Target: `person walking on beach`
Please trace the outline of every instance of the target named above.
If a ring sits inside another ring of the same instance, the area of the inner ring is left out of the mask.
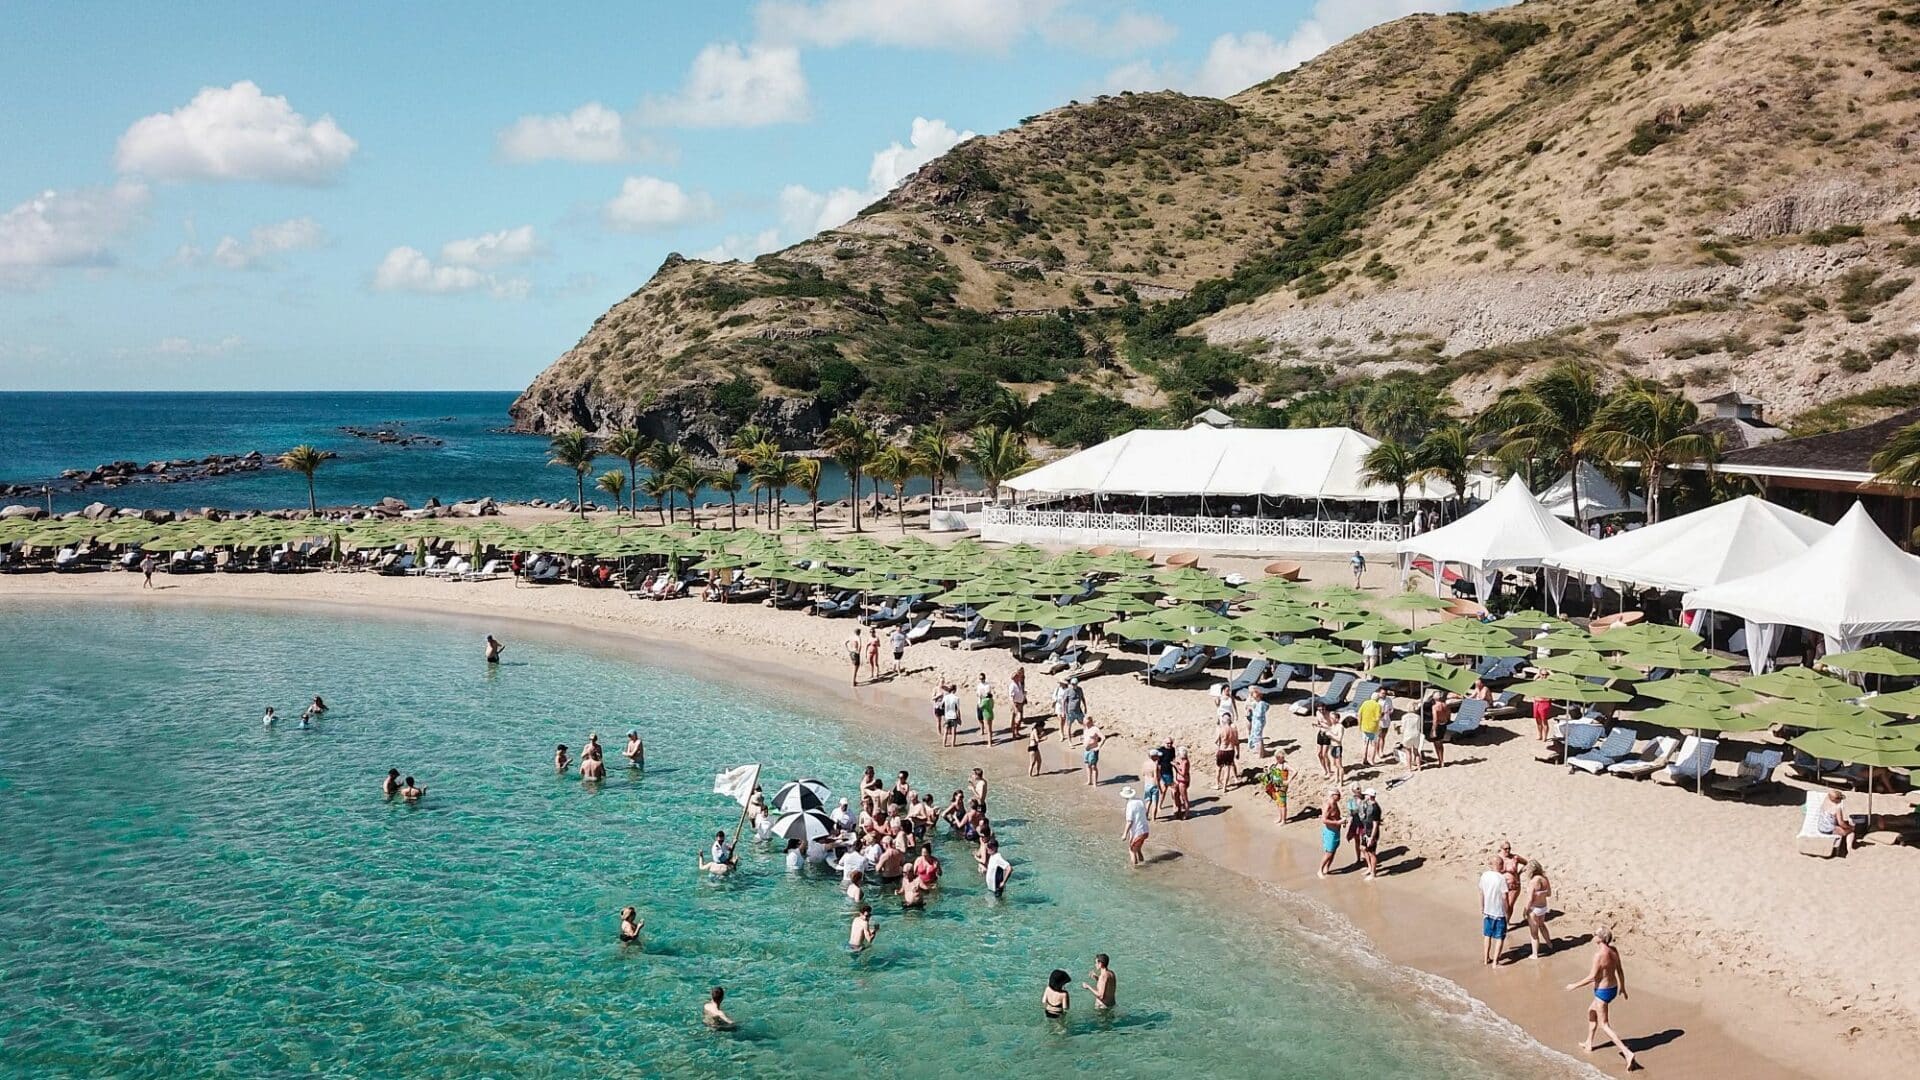
[[[1374,693],[1360,703],[1357,710],[1357,723],[1363,739],[1363,751],[1362,766],[1375,765],[1381,742],[1381,734],[1389,700],[1387,688],[1377,687]]]
[[[1321,813],[1323,858],[1317,875],[1323,879],[1329,874],[1341,840],[1342,824],[1340,791],[1338,787],[1328,789]]]
[[[1078,678],[1070,677],[1066,684],[1066,723],[1079,725],[1083,727],[1089,723],[1088,714],[1088,706],[1084,690]],[[1062,728],[1062,735],[1066,734],[1067,728]]]
[[[1090,975],[1091,983],[1082,983],[1083,987],[1093,996],[1096,1008],[1102,1010],[1112,1010],[1117,1002],[1117,977],[1111,969],[1108,954],[1100,953],[1095,956],[1095,967]]]
[[[1284,749],[1276,748],[1275,759],[1262,775],[1261,779],[1264,791],[1275,804],[1277,809],[1276,824],[1284,824],[1289,818],[1288,796],[1291,776]]]
[[[703,1022],[708,1026],[717,1030],[733,1030],[736,1026],[735,1021],[721,1008],[726,992],[724,987],[712,987],[709,1000],[703,1005],[702,1014]]]
[[[1181,747],[1176,750],[1173,768],[1173,794],[1176,817],[1183,820],[1189,816],[1190,804],[1191,762],[1186,747]]]
[[[1250,689],[1248,713],[1250,725],[1248,739],[1248,743],[1257,759],[1265,759],[1267,755],[1264,734],[1269,708],[1264,692],[1257,686]]]
[[[498,664],[502,653],[504,649],[504,645],[489,633],[485,640],[485,659],[488,664]]]
[[[1377,851],[1383,816],[1374,788],[1367,788],[1361,792],[1351,811],[1351,833],[1355,845],[1356,867],[1363,861],[1367,868],[1362,880],[1373,880],[1378,872]]]
[[[1502,863],[1498,854],[1489,858],[1487,867],[1480,875],[1479,884],[1482,912],[1483,960],[1485,964],[1494,965],[1501,962],[1508,925],[1508,906],[1506,896],[1506,877],[1502,871]]]
[[[139,565],[143,576],[143,589],[153,589],[153,575],[155,571],[156,565],[151,553],[144,554]]]
[[[1588,976],[1581,981],[1568,984],[1566,990],[1570,992],[1591,986],[1594,996],[1587,1009],[1587,1035],[1580,1048],[1588,1054],[1598,1048],[1592,1043],[1597,1030],[1605,1033],[1622,1056],[1630,1072],[1637,1066],[1635,1056],[1610,1025],[1609,1009],[1612,1001],[1628,999],[1627,985],[1623,962],[1614,942],[1611,928],[1601,927],[1594,932],[1595,953]]]
[[[1069,693],[1066,680],[1061,678],[1056,683],[1052,698],[1053,710],[1057,729],[1064,743],[1070,734],[1068,719],[1069,704],[1068,706]]]
[[[867,642],[866,651],[866,659],[870,682],[880,677],[880,665],[879,660],[881,648],[881,635],[877,627],[870,631]]]
[[[1029,777],[1038,777],[1041,773],[1042,760],[1040,747],[1041,731],[1040,725],[1035,724],[1028,732]]]
[[[1332,755],[1333,737],[1334,730],[1339,726],[1339,720],[1333,713],[1331,708],[1325,704],[1316,702],[1314,728],[1317,759],[1323,779],[1334,778],[1335,762]]]
[[[985,745],[992,747],[995,741],[994,720],[994,695],[992,687],[985,672],[980,672],[975,686],[976,704],[976,721],[983,732]]]
[[[1105,737],[1095,722],[1088,721],[1082,731],[1083,761],[1089,786],[1097,786],[1099,782],[1099,760],[1101,747]]]
[[[1544,742],[1549,741],[1553,703],[1549,698],[1543,696],[1535,699],[1532,708],[1532,714],[1536,727],[1536,737],[1538,741]]]
[[[1230,789],[1235,776],[1239,743],[1238,729],[1228,717],[1223,715],[1217,726],[1216,739],[1216,773],[1214,789],[1223,792]]]
[[[1024,667],[1016,667],[1009,681],[1007,691],[1008,695],[1010,719],[1010,728],[1013,738],[1018,739],[1022,734],[1027,696]]]
[[[1552,936],[1545,923],[1550,910],[1552,891],[1550,879],[1539,862],[1530,859],[1525,866],[1522,892],[1525,897],[1525,914],[1532,946],[1532,958],[1539,959],[1552,949]]]
[[[889,643],[892,651],[892,663],[891,674],[898,676],[904,672],[904,655],[909,642],[904,626],[896,626],[891,634]]]
[[[1158,747],[1148,749],[1140,774],[1143,791],[1143,800],[1146,804],[1150,820],[1158,818],[1164,790],[1161,785],[1158,764]]]
[[[1366,567],[1366,560],[1363,554],[1357,548],[1351,556],[1349,561],[1353,579],[1353,587],[1358,590],[1361,586],[1362,580]]]
[[[1149,835],[1149,825],[1145,803],[1132,787],[1124,787],[1121,794],[1125,802],[1123,814],[1125,824],[1123,835],[1128,849],[1130,865],[1136,867],[1144,863],[1143,847]]]

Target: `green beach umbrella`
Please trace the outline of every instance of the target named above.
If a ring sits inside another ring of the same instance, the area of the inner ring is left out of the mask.
[[[1417,637],[1432,649],[1450,654],[1489,657],[1514,657],[1527,655],[1527,650],[1513,644],[1509,633],[1473,620],[1457,619],[1444,622],[1419,633]]]
[[[1868,766],[1870,770],[1888,768],[1912,768],[1920,765],[1920,743],[1915,740],[1912,727],[1870,734],[1826,730],[1809,732],[1790,740],[1790,744],[1816,758]],[[1871,819],[1875,786],[1870,775],[1868,785],[1868,814]]]
[[[986,619],[997,622],[1024,624],[1038,616],[1057,609],[1057,605],[1026,596],[1006,596],[978,607],[977,612]]]
[[[1674,701],[1635,714],[1634,720],[1682,730],[1689,730],[1701,733],[1710,732],[1730,733],[1760,731],[1769,726],[1766,721],[1725,706],[1701,701]]]
[[[1537,631],[1544,627],[1550,630],[1573,629],[1573,625],[1564,619],[1536,609],[1528,609],[1510,613],[1494,621],[1491,625],[1508,629]]]
[[[1368,619],[1333,632],[1329,635],[1337,640],[1356,641],[1372,641],[1383,644],[1398,644],[1416,640],[1416,635],[1411,631],[1395,624],[1376,619]]]
[[[1735,662],[1727,658],[1695,650],[1651,646],[1621,654],[1615,657],[1615,662],[1651,670],[1661,668],[1678,671],[1719,670],[1734,666]]]
[[[1632,668],[1613,664],[1592,653],[1569,653],[1549,657],[1536,663],[1536,667],[1552,672],[1581,677],[1596,677],[1610,679],[1638,679],[1642,673]]]
[[[1348,667],[1359,665],[1364,658],[1357,652],[1318,638],[1298,638],[1288,643],[1267,643],[1260,648],[1268,658],[1282,663],[1308,666],[1310,674],[1310,689],[1317,690],[1317,676],[1319,668]]]
[[[1083,606],[1099,610],[1115,616],[1143,614],[1158,610],[1157,606],[1151,602],[1132,595],[1118,594],[1110,595],[1102,594],[1093,597],[1083,602]]]
[[[1104,612],[1088,609],[1081,605],[1051,606],[1047,609],[1023,621],[1026,625],[1030,625],[1045,629],[1060,629],[1107,622],[1111,617]]]
[[[1232,625],[1232,619],[1210,608],[1191,603],[1182,603],[1162,610],[1159,617],[1170,625],[1195,628],[1222,628]]]
[[[1753,714],[1771,724],[1815,730],[1831,730],[1874,735],[1897,723],[1888,713],[1842,702],[1826,700],[1783,699],[1764,703],[1754,709]]]
[[[1742,681],[1741,685],[1749,690],[1770,696],[1812,701],[1843,701],[1860,695],[1859,689],[1846,682],[1801,666],[1793,666],[1750,677]]]
[[[1701,648],[1705,639],[1682,627],[1651,623],[1638,623],[1627,626],[1616,626],[1597,633],[1594,637],[1600,648],[1610,651],[1624,651],[1651,646],[1657,646],[1687,650]]]
[[[1245,632],[1265,634],[1293,634],[1309,632],[1319,628],[1319,621],[1312,616],[1301,614],[1261,611],[1252,611],[1233,617],[1234,625]]]
[[[1108,635],[1128,640],[1175,640],[1186,632],[1184,628],[1172,626],[1156,616],[1145,616],[1126,620],[1107,626]]]
[[[1512,687],[1520,696],[1533,700],[1544,698],[1559,701],[1587,703],[1624,702],[1631,700],[1629,694],[1564,674],[1551,674],[1539,679],[1516,684]]]
[[[1275,598],[1305,598],[1308,594],[1308,587],[1300,582],[1275,575],[1262,578],[1250,585],[1250,591],[1257,596]]]
[[[1425,656],[1410,656],[1376,666],[1367,674],[1374,679],[1413,682],[1436,686],[1462,694],[1471,690],[1476,680],[1473,673],[1463,668],[1441,662]]]
[[[1881,694],[1860,699],[1860,704],[1879,711],[1908,716],[1920,716],[1920,687],[1889,694]]]
[[[962,582],[955,588],[939,594],[933,598],[936,603],[949,607],[975,605],[988,603],[1010,595],[1010,590],[976,581]]]
[[[1872,646],[1864,649],[1826,655],[1820,662],[1823,667],[1855,674],[1870,674],[1876,676],[1875,689],[1881,685],[1880,679],[1886,676],[1907,677],[1920,675],[1920,661],[1882,646]]]
[[[1738,685],[1722,682],[1700,674],[1680,674],[1657,680],[1638,682],[1634,688],[1640,695],[1667,702],[1717,706],[1730,706],[1757,703],[1758,696]]]
[[[1181,581],[1168,584],[1165,590],[1166,595],[1179,600],[1199,602],[1213,602],[1237,599],[1245,591],[1228,584],[1223,580],[1209,575],[1205,581]]]
[[[1594,637],[1584,631],[1572,628],[1553,630],[1539,636],[1523,635],[1522,645],[1531,649],[1543,649],[1569,651],[1595,651],[1597,647]]]
[[[1367,593],[1349,586],[1336,584],[1323,587],[1313,591],[1311,595],[1315,601],[1324,604],[1344,603],[1357,604],[1371,599]]]
[[[1390,610],[1402,611],[1410,613],[1414,626],[1418,626],[1418,613],[1449,610],[1453,605],[1452,601],[1429,594],[1413,591],[1406,591],[1386,598],[1380,602],[1380,606]]]
[[[1164,591],[1165,586],[1154,580],[1136,577],[1123,576],[1100,582],[1099,591],[1106,593],[1124,593],[1134,595],[1161,595]]]
[[[867,590],[870,595],[896,598],[917,595],[929,595],[939,592],[939,586],[928,582],[911,578],[893,578],[884,581]]]

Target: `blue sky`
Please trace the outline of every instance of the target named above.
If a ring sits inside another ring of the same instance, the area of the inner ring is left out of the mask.
[[[1358,29],[1405,13],[1462,6],[1452,0],[1304,0],[1185,3],[1114,0],[767,0],[723,4],[529,5],[483,4],[16,5],[0,45],[0,389],[520,388],[672,253],[746,258],[837,223],[964,134],[996,132],[1035,112],[1107,90],[1164,87],[1223,95],[1297,63]]]

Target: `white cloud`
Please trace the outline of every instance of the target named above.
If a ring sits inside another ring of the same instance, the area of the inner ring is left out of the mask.
[[[729,234],[719,245],[696,253],[691,257],[709,262],[746,261],[781,247],[778,229],[768,229],[751,235]]]
[[[891,191],[916,170],[975,134],[971,131],[956,131],[943,120],[917,117],[912,121],[908,145],[894,142],[871,157],[866,188],[838,187],[822,194],[800,185],[788,185],[781,190],[778,203],[782,227],[791,235],[799,237],[840,226],[855,217],[859,211]]]
[[[503,160],[516,163],[556,160],[587,163],[605,163],[665,155],[663,148],[643,135],[628,132],[622,114],[598,102],[588,102],[569,113],[523,116],[496,135],[496,154]]]
[[[477,245],[487,237],[452,242],[443,249],[443,263],[435,264],[424,252],[409,246],[396,247],[389,251],[374,271],[373,287],[381,291],[444,295],[484,290],[497,299],[524,299],[531,291],[531,282],[524,277],[501,277],[485,272],[474,265],[463,265],[445,261],[448,248],[477,258],[478,249],[455,245]]]
[[[205,87],[182,108],[137,120],[120,138],[115,156],[119,171],[165,180],[246,180],[307,184],[327,183],[351,157],[358,144],[327,115],[311,122],[293,110],[286,97],[264,95],[255,83],[243,80],[227,88]]]
[[[626,177],[619,192],[603,206],[603,216],[609,226],[625,231],[643,231],[669,228],[709,218],[715,214],[714,202],[706,193],[685,191],[677,183],[649,176]]]
[[[756,23],[763,39],[798,45],[828,47],[856,44],[980,52],[1004,52],[1031,34],[1049,43],[1101,55],[1123,55],[1165,43],[1175,37],[1176,29],[1157,15],[1124,10],[1109,17],[1107,5],[1066,0],[763,0],[756,9]]]
[[[288,252],[318,248],[327,241],[325,230],[311,218],[301,217],[255,227],[242,239],[231,235],[223,236],[209,253],[196,246],[191,239],[177,250],[176,261],[184,265],[196,265],[206,261],[223,268],[235,270],[270,269],[275,265],[274,256]]]
[[[246,343],[241,337],[230,335],[219,339],[198,341],[182,336],[169,336],[151,344],[134,347],[118,347],[110,350],[110,354],[117,359],[142,358],[207,359],[228,355],[244,347]]]
[[[750,127],[805,120],[810,113],[809,92],[798,51],[792,47],[717,43],[704,47],[691,65],[680,90],[673,95],[649,97],[640,107],[639,116],[647,124],[684,127]]]
[[[30,284],[37,281],[42,270],[64,267],[98,267],[112,265],[115,259],[109,245],[138,225],[151,196],[145,184],[125,180],[110,187],[44,191],[0,215],[0,283]]]
[[[492,268],[526,262],[545,253],[545,247],[530,224],[519,227],[448,242],[441,249],[441,262],[462,267]]]
[[[1174,89],[1209,96],[1229,96],[1301,64],[1355,33],[1387,21],[1419,12],[1444,12],[1464,8],[1464,0],[1317,0],[1308,18],[1282,40],[1260,30],[1223,34],[1213,40],[1198,67],[1140,61],[1120,66],[1107,74],[1102,88],[1109,91]]]

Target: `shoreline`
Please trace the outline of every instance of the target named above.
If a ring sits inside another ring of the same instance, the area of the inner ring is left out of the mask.
[[[592,591],[530,592],[507,582],[460,584],[352,575],[195,576],[143,596],[133,575],[0,578],[0,601],[34,603],[114,603],[150,610],[176,604],[510,625],[714,680],[763,689],[770,671],[807,707],[908,734],[912,719],[921,721],[933,678],[984,665],[999,683],[1010,661],[1002,653],[964,654],[925,644],[910,652],[906,677],[849,688],[833,643],[801,649],[769,632],[768,609],[676,602],[646,605],[614,592],[598,603]],[[1577,1061],[1585,999],[1559,989],[1584,975],[1585,949],[1562,947],[1541,962],[1522,959],[1492,971],[1482,966],[1472,920],[1474,866],[1454,852],[1428,850],[1399,830],[1390,793],[1383,851],[1413,849],[1383,861],[1381,879],[1369,883],[1345,872],[1317,880],[1317,830],[1294,823],[1275,829],[1266,799],[1244,786],[1226,795],[1208,815],[1184,822],[1158,821],[1148,847],[1196,859],[1235,892],[1286,903],[1292,916],[1331,915],[1330,933],[1356,934],[1385,962],[1438,978],[1555,1052]],[[1654,1068],[1776,1076],[1891,1076],[1908,1050],[1901,1036],[1867,1022],[1844,1035],[1803,1003],[1769,992],[1736,971],[1703,971],[1644,932],[1622,935],[1635,994],[1615,1022]],[[1006,741],[988,750],[976,741],[945,751],[923,723],[916,736],[936,758],[966,754],[966,765],[986,763],[990,780],[1041,793],[1072,825],[1108,831],[1119,812],[1117,779],[1090,791],[1077,776],[1026,778],[1024,745]],[[1108,775],[1127,775],[1145,745],[1122,731],[1108,742]],[[1574,910],[1552,923],[1557,941],[1585,934],[1600,916]],[[1052,736],[1041,751],[1048,770],[1077,764]],[[1606,1073],[1618,1073],[1622,1063],[1609,1047],[1586,1060]],[[1305,725],[1285,716],[1276,725],[1281,742],[1294,743]],[[1294,815],[1316,785],[1296,775]],[[788,620],[840,634],[834,623],[787,613]],[[1202,763],[1194,786],[1196,804],[1210,796]],[[1096,716],[1103,714],[1098,680],[1088,684]],[[530,607],[533,595],[567,599]],[[1183,873],[1156,865],[1143,874]],[[1576,890],[1556,873],[1562,895]]]

